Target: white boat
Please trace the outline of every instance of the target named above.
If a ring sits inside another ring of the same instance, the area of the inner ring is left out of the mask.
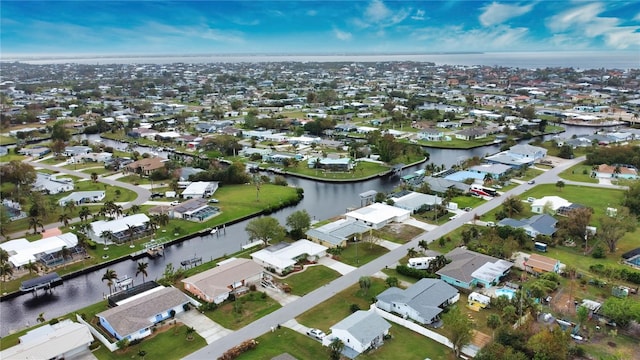
[[[215,228],[211,230],[210,234],[216,234],[218,230],[219,229]]]

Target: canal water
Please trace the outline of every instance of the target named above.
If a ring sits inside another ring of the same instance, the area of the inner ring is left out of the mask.
[[[98,302],[109,292],[106,282],[100,280],[106,269],[101,269],[72,279],[66,280],[62,286],[54,288],[51,294],[35,296],[31,294],[25,294],[0,303],[0,336],[4,336],[11,332],[35,324],[39,313],[43,312],[46,319],[54,318]],[[343,214],[348,208],[360,206],[360,193],[371,190],[382,192],[390,192],[400,182],[398,177],[381,177],[357,183],[324,183],[289,176],[286,181],[290,184],[304,189],[304,199],[296,205],[271,214],[284,225],[288,215],[295,211],[304,209],[316,220],[322,220]],[[148,262],[148,280],[161,278],[167,264],[171,263],[176,267],[180,267],[180,262],[197,256],[206,261],[239,251],[242,245],[248,244],[248,237],[245,230],[249,219],[219,230],[217,234],[198,237],[165,248],[164,256],[153,259],[144,258],[137,261]],[[492,154],[499,151],[499,144],[468,150],[429,149],[430,161],[437,165],[444,164],[447,168],[470,157]],[[129,259],[108,267],[121,276],[131,276],[136,284],[142,281],[141,276],[135,277],[137,262]],[[568,137],[574,134],[582,134],[593,133],[592,129],[576,127],[567,127],[567,131],[560,136]],[[111,140],[101,139],[108,146],[113,146],[118,149],[124,149],[126,145]],[[404,174],[423,168],[424,163],[403,170]],[[149,148],[137,147],[133,150],[141,152],[150,152]],[[99,140],[98,134],[87,137],[91,141]],[[163,157],[166,153],[158,152]]]

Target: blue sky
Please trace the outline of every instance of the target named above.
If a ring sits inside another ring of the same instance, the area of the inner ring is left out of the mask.
[[[440,1],[344,1],[336,0],[314,1],[178,1],[174,2],[154,1],[24,1],[2,0],[0,4],[0,51],[5,56],[17,55],[138,54],[219,54],[257,53],[280,54],[386,52],[403,53],[480,51],[489,52],[520,51],[604,51],[623,50],[640,52],[640,2],[611,0],[595,1],[542,0],[533,2],[444,0]]]

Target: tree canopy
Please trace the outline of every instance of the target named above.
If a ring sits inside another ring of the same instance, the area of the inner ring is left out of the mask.
[[[266,245],[270,242],[279,242],[284,239],[286,232],[285,228],[281,226],[277,219],[269,216],[264,216],[250,220],[245,229],[249,235],[249,240],[262,240]]]

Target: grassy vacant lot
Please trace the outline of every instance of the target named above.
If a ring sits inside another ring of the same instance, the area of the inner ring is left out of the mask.
[[[93,181],[89,180],[81,181],[75,183],[75,187],[74,191],[85,191],[106,190],[106,198],[102,201],[127,202],[132,201],[137,197],[136,193],[130,190],[122,188],[111,186],[98,182],[94,183]],[[66,194],[62,196],[69,195]]]
[[[256,339],[259,345],[254,349],[241,355],[237,360],[259,360],[270,359],[286,352],[298,359],[323,359],[328,358],[329,352],[328,348],[322,346],[319,342],[285,327],[283,327],[272,333],[270,331]]]
[[[580,163],[560,173],[559,176],[563,179],[573,181],[583,182],[590,183],[598,183],[598,179],[591,177],[591,166]]]
[[[365,292],[357,283],[346,289],[319,305],[311,309],[300,315],[297,319],[300,323],[310,327],[318,328],[328,333],[330,327],[351,314],[350,308],[352,304],[356,304],[362,309],[368,309],[374,297],[386,289],[386,285],[383,280],[376,278],[371,278],[371,286],[369,290]]]
[[[450,201],[453,203],[457,203],[459,209],[463,209],[467,207],[475,208],[476,207],[486,202],[485,200],[479,197],[475,197],[470,195],[464,195],[455,197]]]
[[[302,296],[342,276],[336,271],[321,265],[307,267],[303,272],[291,275],[280,281],[285,283],[291,287],[292,294]]]
[[[16,154],[8,154],[6,155],[0,156],[0,163],[9,162],[13,160],[16,160],[21,161],[25,159],[27,157],[22,155]]]
[[[495,141],[495,136],[488,136],[485,138],[472,140],[468,140],[456,139],[452,133],[446,134],[453,138],[449,141],[418,141],[419,144],[429,147],[442,148],[468,149],[479,146],[491,144]]]
[[[137,354],[142,350],[146,351],[145,359],[164,359],[162,360],[180,359],[207,345],[206,341],[196,333],[193,333],[193,340],[187,340],[186,332],[187,326],[179,324],[162,327],[149,338],[147,338],[140,343],[129,347],[124,350],[119,350],[111,352],[102,346],[93,353],[99,360],[119,360],[127,358],[142,359]]]
[[[423,233],[425,231],[415,226],[400,224],[391,224],[386,226],[381,229],[373,231],[372,235],[379,238],[390,241],[402,244],[408,242],[415,237]]]
[[[371,261],[388,252],[389,250],[381,246],[361,241],[357,243],[350,243],[338,256],[338,260],[352,266],[358,267]]]
[[[234,301],[226,302],[219,306],[216,310],[204,312],[206,316],[227,329],[237,330],[262,317],[277,310],[282,306],[279,303],[268,296],[262,296],[263,292],[251,292],[240,297]]]
[[[0,135],[0,145],[4,146],[8,145],[12,145],[17,143],[17,139],[8,136]]]
[[[321,169],[317,169],[309,168],[306,162],[300,162],[296,167],[280,168],[290,173],[298,174],[321,179],[351,180],[356,179],[363,178],[387,172],[391,169],[387,166],[375,163],[365,162],[358,162],[353,171],[349,172],[332,172],[328,171],[326,172]]]

